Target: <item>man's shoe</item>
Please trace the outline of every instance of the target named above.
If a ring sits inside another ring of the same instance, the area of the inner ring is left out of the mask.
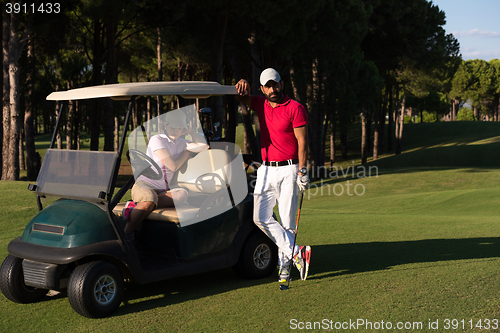
[[[285,284],[289,281],[290,277],[290,272],[289,267],[278,267],[278,282],[281,284]]]
[[[310,262],[311,256],[311,247],[309,246],[301,246],[299,250],[299,252],[293,260],[295,267],[299,270],[300,274],[301,280],[305,280],[307,279]]]

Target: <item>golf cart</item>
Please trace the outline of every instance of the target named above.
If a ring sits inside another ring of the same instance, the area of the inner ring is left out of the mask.
[[[161,167],[146,154],[147,144],[152,135],[161,133],[164,128],[162,114],[127,134],[136,97],[144,95],[176,95],[186,99],[205,98],[218,95],[236,95],[236,88],[212,82],[149,82],[97,86],[52,93],[46,99],[62,101],[109,97],[118,100],[129,100],[118,152],[53,149],[63,103],[50,146],[45,156],[36,184],[28,186],[35,194],[39,212],[27,225],[22,235],[9,243],[7,257],[0,268],[0,290],[9,300],[19,303],[37,302],[43,298],[49,290],[66,290],[70,304],[78,314],[92,318],[105,317],[112,314],[121,304],[126,282],[144,284],[231,267],[243,278],[262,278],[271,275],[277,265],[277,247],[253,223],[253,199],[247,181],[244,159],[238,147],[231,143],[212,140],[208,150],[192,152],[187,162],[174,174],[175,184],[189,193],[187,201],[168,208],[155,209],[140,226],[136,239],[129,239],[124,232],[125,221],[122,213],[126,194],[138,177],[160,180],[163,176]],[[122,155],[127,145],[126,155],[132,164],[133,173],[119,190],[117,184]],[[209,113],[205,108],[202,113],[193,105],[178,109],[185,114],[190,125],[199,133],[201,128],[198,114],[205,115]],[[204,133],[213,133],[210,127]]]

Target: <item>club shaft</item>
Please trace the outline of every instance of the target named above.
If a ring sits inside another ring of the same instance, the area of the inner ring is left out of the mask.
[[[304,191],[301,191],[301,193],[299,205],[299,209],[298,209],[296,222],[294,236],[294,240],[292,248],[292,257],[290,261],[289,269],[290,271],[293,264],[293,259],[295,255],[295,249],[297,234],[300,216],[301,209],[304,195]],[[289,287],[290,281],[290,275],[287,282],[287,288]]]

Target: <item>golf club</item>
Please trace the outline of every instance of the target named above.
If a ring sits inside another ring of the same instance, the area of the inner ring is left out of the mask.
[[[294,241],[292,248],[292,257],[291,257],[289,266],[291,271],[291,269],[294,256],[294,250],[296,243],[297,234],[299,221],[301,209],[302,204],[304,195],[304,190],[301,190],[301,193],[299,206],[297,214],[296,224],[295,228]],[[290,273],[287,280],[287,284],[281,284],[280,286],[280,290],[287,290],[289,287],[290,282],[291,278],[291,274]]]

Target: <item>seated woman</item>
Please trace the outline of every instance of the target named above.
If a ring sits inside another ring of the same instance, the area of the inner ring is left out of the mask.
[[[169,184],[175,172],[189,159],[191,152],[200,152],[209,148],[204,139],[192,129],[188,129],[186,122],[186,114],[181,110],[175,110],[166,113],[163,117],[163,121],[166,125],[163,133],[153,136],[150,140],[147,149],[147,155],[151,158],[161,167],[163,174],[163,178],[159,180],[152,180],[142,175],[137,178],[131,193],[132,197],[132,201],[127,202],[123,212],[123,216],[127,221],[125,228],[125,234],[130,235],[140,224],[154,209],[172,207],[176,204],[182,203],[186,201],[189,192],[182,188],[170,188]],[[190,134],[194,142],[191,142],[179,136]]]

